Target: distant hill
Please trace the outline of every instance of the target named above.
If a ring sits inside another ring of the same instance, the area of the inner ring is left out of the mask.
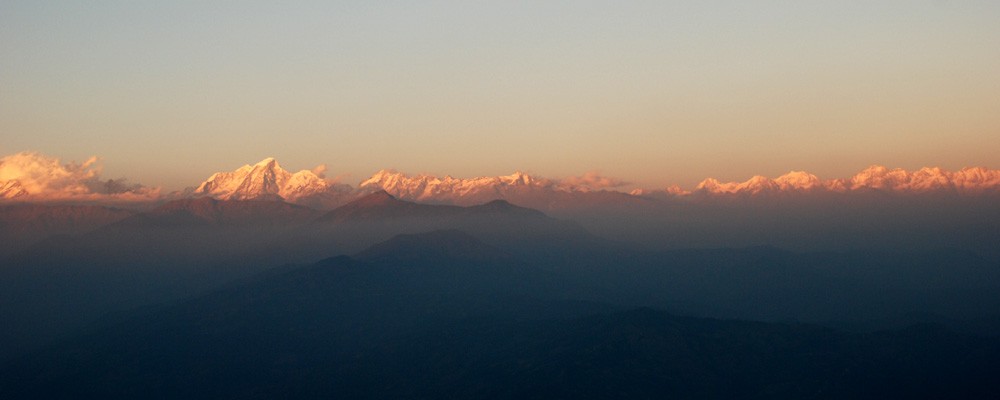
[[[319,212],[313,209],[280,201],[256,200],[218,200],[208,197],[176,200],[164,204],[150,211],[138,214],[115,225],[114,228],[141,228],[218,227],[240,227],[246,229],[258,229],[279,226],[292,226],[308,222],[317,217]]]
[[[25,203],[19,204],[0,205],[0,257],[16,253],[46,238],[56,235],[72,235],[81,234],[132,216],[136,212],[128,210],[94,205],[74,205]]]
[[[936,325],[922,325],[868,334],[854,334],[810,325],[751,322],[680,317],[652,309],[622,310],[615,306],[565,300],[542,290],[559,284],[558,278],[534,267],[510,262],[506,253],[459,231],[443,231],[398,237],[351,257],[337,256],[309,266],[278,268],[241,283],[183,302],[106,319],[77,336],[9,363],[0,370],[0,397],[171,397],[243,398],[247,397],[454,398],[666,398],[995,398],[1000,392],[1000,340],[961,335]]]

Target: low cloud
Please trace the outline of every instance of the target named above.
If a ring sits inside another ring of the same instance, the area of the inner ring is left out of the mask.
[[[325,178],[325,174],[328,168],[326,164],[321,164],[314,167],[311,171],[311,172],[320,178]]]
[[[609,189],[621,187],[629,184],[630,182],[616,178],[605,176],[596,171],[590,171],[580,176],[568,177],[561,180],[561,186],[573,189],[583,189],[596,190]]]
[[[159,195],[159,188],[148,188],[138,184],[132,184],[123,178],[102,180],[100,176],[102,170],[98,157],[92,157],[81,163],[62,163],[59,159],[32,152],[22,152],[0,158],[0,186],[18,187],[19,197],[35,200],[102,200],[106,199],[127,201],[156,199]]]

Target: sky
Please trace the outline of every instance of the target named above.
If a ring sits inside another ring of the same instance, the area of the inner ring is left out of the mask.
[[[195,185],[214,171],[231,170],[273,155],[290,171],[328,164],[328,175],[354,184],[382,168],[463,177],[510,174],[516,170],[556,178],[596,171],[646,187],[691,186],[706,177],[740,181],[757,174],[773,176],[802,169],[824,178],[846,177],[872,164],[913,169],[932,165],[954,170],[966,166],[1000,167],[1000,1],[644,1],[268,2],[246,1],[1,1],[0,6],[0,156],[30,150],[78,163],[99,155],[106,176],[172,189]]]

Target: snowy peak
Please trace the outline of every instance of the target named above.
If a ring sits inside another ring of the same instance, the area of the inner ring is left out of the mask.
[[[910,173],[902,169],[898,168],[892,170],[880,165],[872,165],[853,176],[850,180],[850,188],[855,189],[863,188],[878,189],[892,189],[904,185],[909,179]]]
[[[81,163],[63,163],[58,159],[31,152],[21,152],[0,158],[0,202],[83,202],[132,203],[166,201],[187,197],[208,197],[221,200],[280,200],[316,209],[333,209],[368,194],[384,191],[383,195],[400,201],[465,206],[483,204],[493,200],[504,200],[513,204],[543,210],[577,210],[609,205],[641,204],[655,197],[709,196],[871,192],[900,193],[950,193],[963,195],[1000,194],[1000,171],[981,167],[968,167],[954,172],[933,166],[910,171],[873,164],[850,177],[825,180],[805,171],[791,171],[774,178],[758,175],[743,181],[724,182],[713,178],[704,179],[691,192],[675,185],[655,190],[637,189],[624,191],[631,183],[592,171],[579,176],[550,179],[519,171],[508,175],[461,178],[423,174],[412,175],[389,169],[380,170],[356,186],[328,181],[324,178],[325,165],[296,172],[285,170],[273,156],[229,171],[213,173],[195,188],[162,196],[159,189],[130,183],[123,179],[102,179],[99,158],[92,157]]]
[[[435,187],[441,184],[441,180],[431,176],[425,175],[410,176],[390,169],[388,170],[381,170],[368,179],[359,184],[359,189],[371,191],[380,191],[393,194],[396,197],[408,199],[420,199],[428,196],[426,192],[433,192]]]
[[[23,197],[28,195],[28,193],[20,183],[19,181],[15,180],[10,180],[5,182],[0,182],[0,199],[14,199],[19,197]]]
[[[965,168],[956,172],[951,172],[935,167],[926,167],[916,171],[908,171],[898,168],[891,170],[883,166],[875,165],[860,172],[849,180],[851,190],[866,189],[877,189],[917,193],[944,190],[951,190],[963,193],[978,193],[995,190],[1000,186],[1000,171],[979,167]]]
[[[1000,171],[980,167],[966,168],[956,172],[950,172],[937,167],[926,167],[916,171],[909,171],[899,168],[892,169],[879,165],[873,165],[846,179],[821,180],[815,175],[802,171],[793,171],[774,179],[761,176],[755,176],[744,182],[721,182],[712,178],[705,179],[696,187],[695,192],[718,195],[735,194],[751,194],[825,191],[830,192],[869,191],[881,191],[899,193],[919,193],[941,191],[949,191],[965,194],[983,193],[1000,189]]]
[[[518,192],[542,189],[560,189],[555,182],[520,172],[504,176],[467,178],[439,177],[424,174],[416,175],[407,175],[394,170],[382,170],[360,183],[359,188],[363,190],[383,190],[402,200],[458,204],[477,204],[496,199],[504,199]]]
[[[295,173],[291,173],[282,168],[276,159],[268,157],[253,165],[245,165],[231,172],[220,172],[212,175],[195,189],[194,194],[207,196],[224,200],[252,200],[281,199],[289,201],[294,201],[308,196],[321,194],[329,190],[331,185],[312,171],[304,170]]]
[[[820,189],[824,187],[823,182],[815,175],[802,171],[792,171],[773,180],[781,190],[809,190]]]
[[[365,187],[376,186],[380,187],[391,184],[400,180],[408,178],[407,176],[395,170],[389,169],[384,169],[379,171],[366,180],[359,184],[360,187]]]
[[[741,182],[723,182],[713,178],[708,178],[699,183],[693,191],[687,191],[675,185],[658,191],[636,189],[629,193],[633,196],[686,196],[698,193],[705,195],[743,195],[798,194],[832,192],[875,191],[898,193],[950,192],[962,194],[973,194],[1000,191],[1000,171],[980,167],[966,168],[954,173],[937,167],[926,167],[912,172],[899,168],[892,169],[879,165],[873,165],[848,178],[824,180],[806,171],[791,171],[775,178],[757,175]],[[359,184],[361,192],[383,190],[401,200],[442,204],[473,205],[497,199],[510,200],[517,204],[530,204],[536,208],[546,209],[544,198],[550,199],[596,190],[581,183],[598,182],[597,188],[612,188],[622,186],[620,182],[596,175],[556,180],[542,178],[521,172],[503,176],[467,178],[439,177],[424,174],[409,175],[393,170],[382,170]]]
[[[517,171],[512,175],[497,177],[500,181],[508,185],[512,185],[533,186],[539,183],[539,179],[537,179],[529,175],[519,171]]]
[[[757,194],[770,192],[793,191],[808,191],[826,188],[825,184],[815,175],[802,171],[792,171],[777,178],[772,179],[759,175],[754,176],[743,182],[721,182],[713,178],[709,178],[703,181],[696,187],[696,191],[720,194],[733,194],[742,193]],[[685,193],[675,186],[667,189],[668,193]]]
[[[713,178],[704,179],[696,188],[697,190],[720,194],[726,194],[747,193],[756,194],[780,189],[780,185],[773,180],[763,176],[757,175],[742,183],[734,182],[720,182]]]
[[[984,190],[984,188],[1000,188],[1000,171],[996,170],[991,170],[980,167],[973,167],[969,168],[965,168],[957,172],[952,173],[950,177],[953,185],[964,190]]]

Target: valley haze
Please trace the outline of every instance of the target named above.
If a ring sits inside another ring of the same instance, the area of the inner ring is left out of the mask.
[[[0,0],[0,399],[200,399],[297,398],[446,399],[1000,399],[1000,49],[1000,2],[969,0],[683,2],[655,1],[217,2],[49,1]]]
[[[438,268],[459,261],[487,269],[455,282],[476,298],[491,290],[520,290],[533,301],[585,301],[604,311],[638,306],[659,308],[686,315],[782,322],[797,321],[862,331],[903,327],[912,323],[939,322],[966,334],[993,335],[1000,333],[999,269],[1000,171],[972,167],[953,172],[932,168],[910,171],[873,166],[849,178],[822,180],[804,171],[725,184],[709,178],[693,189],[615,191],[618,181],[597,177],[554,180],[524,174],[466,179],[406,174],[384,169],[356,186],[326,180],[323,168],[289,172],[274,158],[211,174],[199,185],[171,193],[121,180],[103,180],[94,161],[71,165],[34,153],[17,153],[0,161],[9,195],[0,206],[4,264],[3,305],[5,356],[13,360],[71,333],[137,307],[165,304],[278,273],[291,267],[346,253],[365,260],[375,257],[391,269],[426,264],[428,274],[449,273]],[[413,278],[395,277],[399,285]],[[457,288],[432,289],[447,294]]]

